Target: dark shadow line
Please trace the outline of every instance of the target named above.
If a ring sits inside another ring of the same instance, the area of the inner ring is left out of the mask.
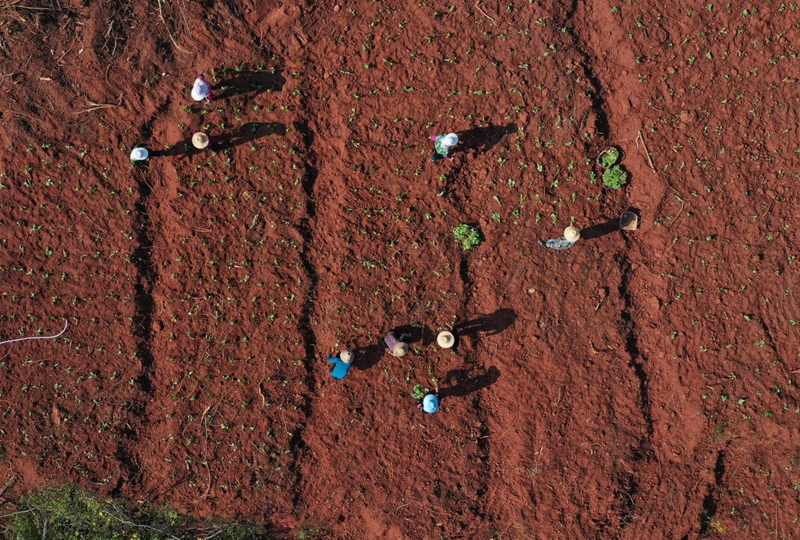
[[[516,312],[508,308],[502,308],[491,314],[481,315],[474,319],[458,323],[454,326],[453,331],[457,336],[471,336],[480,333],[484,333],[488,336],[494,335],[503,331],[514,323],[517,317]]]
[[[450,154],[455,154],[459,152],[466,152],[470,150],[476,153],[484,153],[489,151],[499,143],[507,136],[518,131],[518,125],[511,123],[506,126],[498,125],[492,125],[484,127],[475,128],[455,133],[459,136],[459,144],[452,148]]]
[[[281,91],[286,81],[282,75],[259,71],[245,71],[241,72],[236,72],[235,76],[222,80],[217,84],[212,87],[212,95],[214,101],[231,98],[237,96],[247,94],[254,96],[266,92],[277,92]]]
[[[438,395],[442,399],[449,397],[462,397],[488,387],[495,383],[500,378],[500,372],[497,367],[491,366],[485,373],[459,382],[452,387],[439,389]],[[457,370],[449,373],[444,380],[457,379],[463,376],[463,370]]]

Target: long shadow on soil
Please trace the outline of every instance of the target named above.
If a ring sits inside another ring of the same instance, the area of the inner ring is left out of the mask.
[[[443,381],[448,383],[454,381],[456,384],[448,388],[441,388],[438,393],[440,398],[455,397],[465,396],[494,384],[500,378],[500,372],[497,367],[491,366],[486,372],[480,375],[472,377],[468,377],[470,370],[466,369],[455,370],[448,372]]]
[[[220,152],[258,139],[270,135],[285,135],[288,131],[286,125],[279,123],[264,123],[252,122],[241,126],[234,131],[211,137],[211,141],[208,147],[203,149],[197,149],[191,143],[191,138],[183,140],[164,150],[150,150],[150,157],[169,157],[182,156],[189,157],[206,152]]]
[[[614,232],[619,231],[619,220],[610,220],[603,223],[594,225],[581,230],[580,233],[581,239],[585,240],[599,238],[605,236]]]
[[[235,76],[220,81],[220,83],[212,87],[213,100],[215,101],[241,95],[248,94],[252,97],[264,92],[274,92],[281,91],[286,81],[282,75],[259,71],[244,71],[236,72]]]
[[[517,131],[519,127],[515,124],[511,123],[506,126],[498,125],[494,125],[457,132],[459,139],[459,144],[452,149],[451,153],[454,154],[471,150],[477,153],[481,153],[489,151],[501,141],[506,136]]]
[[[360,370],[367,370],[375,366],[385,354],[389,354],[386,350],[382,340],[378,343],[356,348],[354,350],[354,359],[353,366]],[[425,346],[435,341],[435,336],[429,328],[423,325],[404,325],[392,329],[399,334],[407,334],[411,336],[405,340],[408,344],[420,342]]]
[[[581,239],[585,240],[603,237],[614,232],[624,232],[621,228],[622,222],[622,218],[612,219],[605,215],[600,216],[608,221],[594,225],[581,230],[580,233]],[[640,222],[640,211],[634,207],[629,207],[625,214],[634,214]]]
[[[497,334],[503,331],[514,323],[517,317],[516,312],[508,308],[501,308],[493,313],[481,315],[474,319],[458,323],[454,326],[453,331],[457,336],[473,336],[479,333],[489,336]]]

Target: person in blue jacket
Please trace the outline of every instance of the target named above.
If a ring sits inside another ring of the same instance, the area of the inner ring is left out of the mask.
[[[338,356],[333,351],[327,356],[327,361],[334,364],[331,375],[334,379],[341,380],[344,378],[352,366],[353,358],[353,351],[345,349],[340,352]]]
[[[430,414],[436,413],[439,409],[439,399],[437,395],[432,393],[428,393],[430,394],[425,395],[423,399],[418,406],[422,412]]]

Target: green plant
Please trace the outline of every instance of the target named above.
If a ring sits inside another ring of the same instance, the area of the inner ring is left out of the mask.
[[[412,392],[412,396],[414,399],[419,401],[422,400],[429,391],[429,389],[425,388],[420,384],[416,384],[413,388]]]
[[[605,170],[603,174],[603,181],[606,186],[615,189],[619,189],[627,183],[627,174],[621,166],[616,165]]]
[[[183,517],[173,510],[165,507],[137,507],[134,511],[119,501],[103,501],[73,485],[44,488],[17,501],[17,506],[25,510],[10,514],[5,521],[4,538],[12,538],[20,540],[45,538],[57,540],[79,538],[90,540],[117,538],[137,538],[141,540],[153,540],[161,538],[197,538],[201,532],[208,539],[212,536],[221,540],[252,540],[265,537],[263,529],[252,526],[196,520]]]
[[[461,246],[464,251],[469,250],[477,246],[481,243],[480,232],[473,226],[462,223],[453,229],[454,238]]]

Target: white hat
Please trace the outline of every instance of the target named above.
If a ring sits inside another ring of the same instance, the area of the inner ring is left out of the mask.
[[[142,147],[138,147],[133,149],[130,155],[130,159],[134,161],[139,161],[148,159],[149,153],[147,149]]]
[[[192,137],[192,143],[195,148],[199,149],[203,149],[207,147],[210,140],[207,134],[200,132],[196,132]]]
[[[451,147],[457,144],[459,140],[457,135],[454,133],[450,133],[445,135],[441,142],[443,146]]]
[[[451,332],[447,331],[443,331],[438,334],[437,338],[437,342],[440,347],[447,349],[453,346],[455,341],[454,336]]]
[[[394,346],[392,351],[392,355],[396,357],[402,357],[408,352],[409,348],[407,344],[402,341]]]
[[[351,350],[342,350],[340,353],[340,360],[346,364],[351,364],[353,360],[353,354]]]
[[[207,97],[210,93],[210,87],[208,83],[202,78],[198,77],[195,81],[191,93],[192,98],[196,101],[201,101]]]
[[[576,242],[580,237],[580,231],[577,227],[569,226],[564,231],[563,235],[567,241],[572,242]]]

